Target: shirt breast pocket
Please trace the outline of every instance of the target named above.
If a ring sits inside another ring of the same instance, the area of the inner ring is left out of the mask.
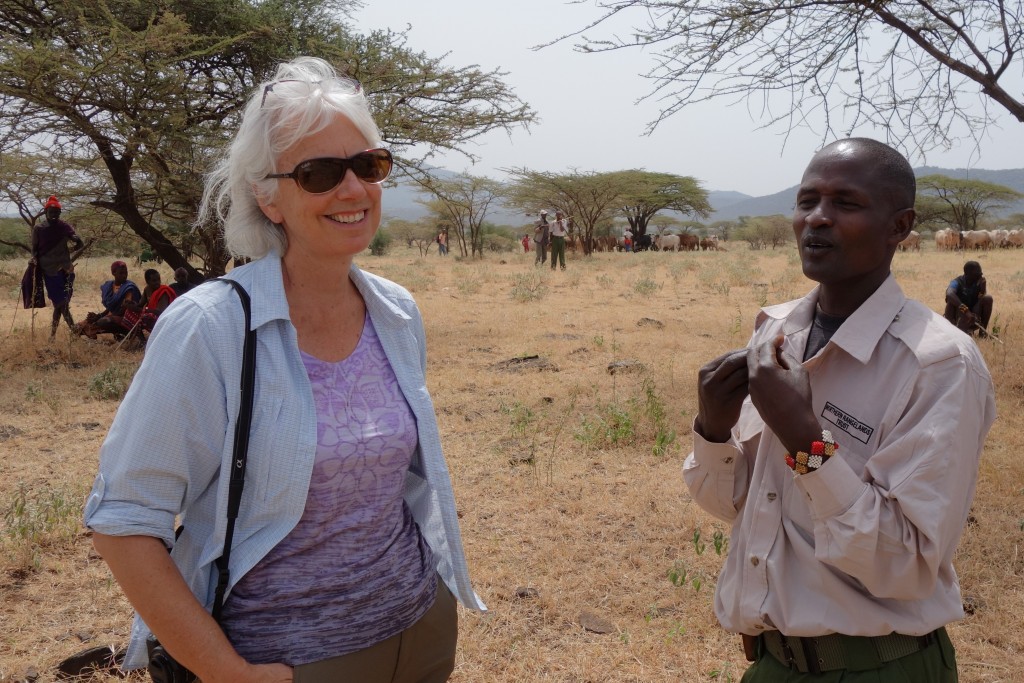
[[[270,483],[275,467],[280,460],[289,458],[287,443],[289,430],[279,423],[284,401],[279,397],[261,398],[253,408],[253,416],[248,447],[245,488],[253,488],[250,494],[253,500],[265,501],[271,494]],[[292,443],[292,450],[296,449],[296,444]]]

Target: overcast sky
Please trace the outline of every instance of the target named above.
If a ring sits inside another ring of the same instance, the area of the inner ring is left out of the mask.
[[[401,30],[409,26],[409,47],[436,57],[450,51],[446,64],[456,67],[478,64],[482,69],[508,71],[505,81],[539,114],[540,122],[526,131],[518,128],[510,137],[502,132],[492,133],[471,149],[481,160],[473,167],[460,155],[439,158],[438,166],[501,179],[500,168],[521,167],[547,171],[607,171],[636,168],[695,176],[707,190],[733,190],[756,196],[774,193],[797,183],[809,158],[821,144],[821,136],[807,131],[794,131],[783,148],[782,129],[756,130],[760,122],[742,104],[730,106],[718,101],[689,107],[660,125],[651,137],[643,135],[647,123],[658,114],[658,103],[653,100],[637,101],[649,92],[650,82],[640,76],[653,64],[651,56],[637,49],[598,54],[574,53],[571,41],[532,52],[531,47],[582,27],[600,15],[593,4],[565,4],[560,0],[520,0],[497,2],[489,0],[387,0],[369,3],[352,17],[362,31],[383,28]],[[948,152],[930,152],[926,159],[911,158],[913,165],[999,169],[1024,167],[1024,125],[1005,115],[1000,118],[1001,129],[992,129],[978,156],[972,141]],[[861,129],[858,134],[885,139],[884,135]]]

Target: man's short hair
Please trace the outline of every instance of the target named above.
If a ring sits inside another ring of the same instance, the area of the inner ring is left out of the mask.
[[[826,146],[826,149],[842,142],[849,142],[866,151],[868,155],[874,163],[877,175],[887,189],[896,209],[910,208],[914,207],[916,196],[916,178],[912,167],[904,155],[889,145],[870,138],[856,137],[836,141]]]
[[[160,278],[159,270],[153,269],[148,269],[144,271],[144,280],[147,282],[154,277]]]
[[[975,270],[979,272],[982,270],[980,263],[974,260],[965,262],[963,269],[965,274],[970,270]]]

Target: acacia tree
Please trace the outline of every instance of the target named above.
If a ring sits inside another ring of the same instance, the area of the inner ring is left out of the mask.
[[[431,197],[421,201],[437,219],[452,226],[462,256],[483,257],[484,245],[482,231],[483,222],[492,203],[501,195],[502,189],[499,183],[488,178],[462,174],[449,179],[443,179],[436,177],[426,177],[421,180],[422,191]],[[467,233],[470,239],[467,244]]]
[[[392,237],[405,243],[407,247],[417,246],[420,256],[426,256],[431,246],[435,242],[437,233],[432,220],[427,216],[414,221],[397,218],[392,218],[383,227]]]
[[[770,246],[774,250],[778,247],[786,244],[793,238],[792,219],[782,215],[772,215],[774,216],[750,217],[740,217],[740,226],[734,231],[737,238],[747,242],[752,250],[762,250]]]
[[[1024,70],[1024,12],[1021,1],[910,0],[895,2],[871,0],[595,0],[606,13],[587,27],[562,38],[581,37],[576,49],[587,52],[639,47],[654,55],[654,64],[646,75],[655,84],[648,96],[663,104],[649,131],[688,105],[722,97],[731,102],[744,97],[760,111],[766,126],[780,126],[790,131],[799,126],[820,127],[824,139],[841,136],[863,124],[884,128],[891,140],[921,151],[948,146],[956,137],[971,136],[977,141],[1001,109],[1024,123],[1024,103],[1018,81]],[[614,16],[626,16],[635,11],[639,24],[629,33],[606,38],[583,36]],[[979,94],[996,107],[978,106]]]
[[[49,155],[87,181],[82,191],[92,206],[117,216],[172,267],[186,267],[192,280],[201,277],[188,261],[190,253],[201,259],[205,275],[221,274],[228,260],[217,225],[191,229],[201,193],[203,174],[213,156],[235,130],[246,95],[282,61],[303,53],[322,57],[361,82],[379,119],[383,138],[398,154],[398,164],[412,169],[438,150],[457,150],[480,134],[531,122],[534,114],[502,83],[500,71],[484,72],[475,67],[453,68],[405,46],[405,34],[385,31],[358,36],[346,27],[346,12],[359,6],[357,0],[293,0],[287,3],[252,0],[162,0],[148,4],[131,0],[0,0],[0,151],[8,155]],[[417,143],[424,143],[416,158],[400,155]]]
[[[580,236],[585,256],[592,253],[595,230],[599,225],[610,221],[618,212],[623,200],[623,188],[615,173],[604,173],[572,171],[566,174],[519,169],[501,169],[509,175],[512,183],[508,191],[508,204],[532,213],[539,206],[553,207],[563,212]]]
[[[708,227],[707,225],[708,233],[716,235],[724,241],[730,240],[730,237],[739,226],[739,221],[723,220],[713,221]]]
[[[937,174],[917,178],[918,201],[925,215],[925,222],[935,222],[946,223],[960,232],[976,229],[979,218],[988,212],[1007,206],[1015,201],[1024,198],[1024,194],[1005,186],[978,180],[959,179]]]
[[[693,177],[639,170],[625,170],[611,173],[612,179],[621,185],[623,203],[621,210],[628,221],[634,236],[639,237],[646,234],[649,221],[661,211],[670,210],[689,215],[706,218],[712,209],[708,201],[708,194]]]

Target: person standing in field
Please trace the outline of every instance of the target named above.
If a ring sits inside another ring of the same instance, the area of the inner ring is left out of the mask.
[[[534,242],[536,254],[535,261],[535,265],[543,265],[547,259],[547,249],[550,237],[550,224],[547,218],[548,211],[541,209],[538,219],[535,224],[534,231]]]
[[[394,167],[359,82],[341,76],[321,58],[300,57],[278,66],[276,75],[250,93],[237,134],[209,176],[197,220],[222,219],[226,246],[234,256],[255,259],[227,274],[251,296],[251,328],[256,334],[253,417],[244,482],[228,567],[229,581],[219,620],[211,615],[224,546],[236,424],[242,398],[240,380],[246,317],[233,287],[215,281],[187,292],[161,315],[148,342],[146,353],[101,449],[99,470],[84,513],[94,544],[138,614],[124,662],[128,669],[147,665],[150,630],[167,652],[204,682],[443,683],[454,670],[458,629],[457,599],[471,609],[486,609],[471,587],[454,498],[434,408],[426,384],[426,335],[419,309],[407,289],[355,266],[381,225],[382,185]],[[183,533],[174,535],[177,517],[183,518]],[[148,419],[159,405],[160,420]]]
[[[439,255],[443,256],[447,255],[448,251],[447,244],[447,233],[443,230],[438,233],[436,240],[438,247]]]
[[[31,241],[32,255],[30,262],[30,269],[36,269],[31,281],[33,287],[38,287],[40,280],[53,307],[50,339],[54,338],[62,317],[71,330],[75,332],[75,323],[70,310],[70,302],[73,294],[75,274],[71,253],[68,246],[69,241],[77,251],[83,248],[84,244],[71,225],[60,219],[62,206],[56,196],[50,196],[44,204],[45,221],[39,223],[33,228]]]
[[[561,270],[565,271],[566,267],[565,261],[566,239],[568,234],[567,223],[561,210],[556,210],[556,219],[551,225],[550,229],[551,243],[551,252],[550,257],[552,270],[556,270],[556,261],[560,263]]]
[[[793,225],[804,274],[819,285],[802,299],[762,309],[748,347],[726,353],[700,368],[698,386],[699,410],[693,424],[694,449],[684,463],[684,480],[699,506],[732,525],[729,553],[715,592],[715,611],[724,629],[741,634],[750,665],[742,683],[907,682],[950,683],[957,680],[956,658],[944,625],[965,616],[953,559],[973,498],[984,440],[996,415],[991,377],[977,346],[925,305],[906,298],[889,270],[894,252],[913,227],[916,183],[909,162],[894,149],[871,139],[855,138],[833,142],[813,156],[798,189]]]

